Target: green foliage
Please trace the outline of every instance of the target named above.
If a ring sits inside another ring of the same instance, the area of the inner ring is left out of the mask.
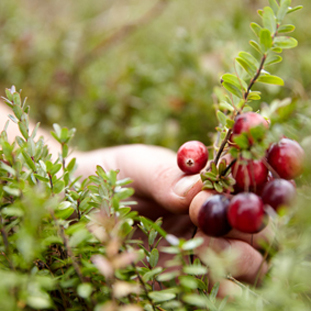
[[[59,1],[30,1],[2,0],[0,6],[0,90],[14,84],[32,98],[32,117],[49,128],[55,123],[77,128],[80,138],[74,137],[74,145],[83,150],[125,143],[142,143],[162,145],[177,150],[180,145],[188,140],[202,137],[208,146],[212,138],[205,134],[213,131],[217,124],[213,114],[212,88],[218,83],[218,77],[225,72],[233,72],[232,57],[242,49],[250,54],[254,52],[245,39],[251,36],[249,20],[261,24],[255,11],[259,8],[267,6],[268,0],[216,1],[195,0],[193,6],[188,0],[164,1],[168,4],[151,12],[144,25],[139,21],[153,6],[156,1],[106,1],[92,0],[89,5],[72,0],[67,0],[65,6]],[[280,98],[296,96],[305,100],[310,94],[311,87],[309,47],[311,22],[308,15],[311,5],[310,1],[303,1],[304,11],[286,16],[296,27],[295,37],[300,43],[294,54],[285,50],[286,64],[282,63],[278,68],[271,66],[268,71],[277,76],[290,77],[284,89],[258,83],[257,89],[265,93],[265,100],[270,103],[275,96]],[[283,23],[277,32],[283,35],[292,34],[282,32],[292,30],[292,26]],[[110,40],[120,29],[122,35],[114,40]],[[138,25],[130,28],[124,31],[123,25]]]
[[[232,69],[231,59],[226,63],[226,48],[232,53],[232,45],[223,49],[221,38],[238,40],[246,34],[245,17],[250,15],[249,7],[237,2],[210,3],[199,1],[198,9],[192,4],[182,1],[184,13],[176,19],[185,27],[172,36],[169,22],[180,4],[172,3],[165,17],[135,34],[125,43],[104,54],[100,47],[108,37],[95,27],[103,23],[99,17],[103,9],[107,13],[113,6],[96,1],[91,5],[74,6],[71,0],[61,11],[57,2],[35,7],[44,11],[39,15],[30,2],[3,1],[0,5],[1,37],[4,43],[0,48],[2,84],[12,79],[25,87],[26,92],[34,98],[33,111],[46,124],[54,124],[52,135],[60,145],[61,153],[54,160],[42,138],[35,135],[40,123],[30,132],[28,115],[29,107],[14,87],[7,89],[5,102],[13,110],[8,119],[18,125],[20,132],[13,143],[9,143],[5,125],[0,137],[0,310],[178,310],[309,310],[311,290],[310,236],[311,220],[309,208],[310,165],[306,165],[305,175],[299,181],[298,205],[290,211],[282,210],[274,221],[276,238],[271,245],[262,245],[265,258],[269,259],[271,269],[259,288],[254,284],[245,286],[227,274],[234,255],[207,253],[202,261],[193,258],[194,250],[202,245],[203,240],[199,238],[184,240],[168,234],[161,228],[162,219],[153,222],[131,211],[129,198],[133,193],[129,179],[118,180],[118,171],[105,172],[99,165],[93,175],[83,180],[75,176],[76,160],[68,155],[69,145],[74,139],[75,130],[57,125],[66,121],[78,128],[80,147],[84,148],[128,142],[156,143],[175,148],[190,137],[204,137],[215,125],[206,121],[212,109],[210,98],[213,90],[217,98],[218,142],[228,139],[235,112],[253,110],[264,91],[271,105],[263,105],[261,113],[271,120],[272,127],[271,136],[283,134],[300,138],[311,130],[310,113],[307,97],[310,75],[305,71],[291,75],[293,69],[288,66],[273,75],[262,69],[282,61],[281,52],[297,45],[296,39],[282,36],[293,31],[295,26],[279,23],[288,15],[301,7],[288,8],[290,0],[269,1],[270,6],[258,11],[263,24],[251,23],[256,39],[249,42],[254,51],[237,53],[234,74],[222,74],[222,85],[228,94],[217,88],[210,90],[217,68],[206,70],[199,60],[213,56],[214,48],[224,59],[221,63],[226,70]],[[218,158],[203,176],[205,187],[223,191],[230,190],[232,185],[227,164]],[[266,143],[274,139],[258,128],[250,134],[256,142],[256,150],[252,150],[243,135],[234,139],[238,147],[233,152],[252,157],[261,153]],[[217,298],[219,283],[209,284],[208,274],[218,279],[224,278],[241,286],[242,294],[233,301]],[[293,77],[292,87],[301,78],[296,98],[278,100],[276,94],[292,94],[290,90],[276,91],[269,84],[282,85],[285,75]],[[285,55],[293,62],[310,69],[311,65],[304,46],[297,56]],[[208,22],[202,5],[223,16],[225,9],[231,10],[227,20],[218,20],[217,14],[210,14],[212,23],[219,27],[205,27]],[[146,244],[134,237],[134,227],[146,236]],[[297,18],[295,24],[306,29],[310,19]],[[204,34],[190,35],[192,26],[204,29]],[[161,44],[153,44],[151,33],[156,35]],[[310,136],[304,140],[304,146],[310,148]],[[256,85],[257,91],[250,90],[254,81],[263,83]],[[161,258],[168,255],[171,259],[161,264]],[[41,30],[42,18],[46,23],[46,28]],[[166,241],[166,247],[159,246],[161,241]],[[298,42],[306,40],[297,34]],[[202,22],[198,12],[205,14]],[[195,18],[183,18],[191,13]]]

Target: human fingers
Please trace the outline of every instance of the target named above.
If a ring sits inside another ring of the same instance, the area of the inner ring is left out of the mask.
[[[131,185],[135,190],[136,196],[145,197],[154,200],[156,203],[172,213],[187,213],[191,200],[202,188],[202,183],[199,174],[193,175],[185,175],[177,166],[176,154],[170,150],[162,147],[142,145],[127,145],[103,149],[90,152],[78,156],[78,164],[80,168],[77,174],[86,175],[93,172],[97,165],[102,165],[106,171],[120,169],[119,178],[123,178],[128,177],[134,180]]]
[[[258,233],[254,234],[243,233],[237,230],[233,229],[224,237],[232,239],[237,239],[248,243],[257,249],[262,249],[264,246],[269,245],[273,242],[274,238],[274,230],[269,222],[266,227]],[[189,212],[190,217],[192,222],[198,227],[198,218],[199,212],[201,208],[205,201],[212,197],[216,193],[211,191],[201,191],[194,197],[190,205]]]
[[[219,276],[219,270],[211,268],[211,280],[220,280],[227,275],[231,275],[235,279],[246,282],[251,284],[258,283],[268,271],[268,266],[260,252],[244,241],[225,237],[215,238],[206,235],[200,230],[196,233],[196,237],[201,237],[204,242],[196,251],[199,258],[209,266],[214,267],[222,262],[222,270]]]

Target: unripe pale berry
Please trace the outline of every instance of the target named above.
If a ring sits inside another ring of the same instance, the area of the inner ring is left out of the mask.
[[[267,157],[267,161],[276,172],[279,176],[281,178],[289,180],[298,177],[302,172],[305,155],[304,151],[297,141],[286,138],[282,138],[279,142],[274,144],[269,148]]]
[[[177,163],[179,167],[184,173],[189,174],[196,174],[200,172],[204,168],[207,163],[208,159],[208,151],[206,147],[202,142],[198,141],[188,141],[182,145],[179,149],[177,153]]]

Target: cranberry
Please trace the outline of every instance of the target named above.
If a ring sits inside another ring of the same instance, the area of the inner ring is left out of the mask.
[[[264,203],[269,205],[274,209],[277,211],[279,207],[284,206],[288,206],[292,205],[296,195],[296,190],[292,182],[284,179],[274,179],[266,184],[263,189],[262,194],[261,196]]]
[[[236,181],[236,183],[234,187],[236,192],[247,191],[251,191],[255,192],[258,190],[266,183],[268,175],[268,170],[264,163],[260,160],[245,160],[245,163],[241,163],[240,161],[235,162],[232,168],[232,175]]]
[[[188,141],[182,145],[179,149],[177,153],[177,162],[179,167],[184,173],[189,174],[195,174],[200,172],[205,166],[208,160],[208,151],[206,147],[202,142],[196,141]]]
[[[239,135],[243,133],[246,133],[249,141],[249,144],[252,145],[254,141],[253,140],[250,130],[255,127],[262,125],[267,129],[269,128],[269,124],[268,123],[260,114],[253,112],[247,112],[241,114],[236,117],[235,122],[232,129],[232,134],[230,139],[233,143],[234,141],[234,137]]]
[[[261,230],[265,214],[264,209],[264,205],[260,197],[253,193],[248,192],[244,192],[238,194],[233,197],[229,205],[228,210],[228,219],[231,226],[236,229],[242,232],[247,233],[256,233]]]
[[[231,229],[230,225],[227,218],[227,212],[230,200],[226,196],[222,195],[215,195],[205,201],[201,208],[198,215],[198,225],[201,230],[207,235],[215,237],[219,237],[224,235],[228,233]]]
[[[281,178],[289,180],[298,177],[302,173],[304,157],[305,157],[304,151],[298,142],[287,138],[282,138],[278,143],[272,144],[268,151],[267,160],[271,166],[276,172],[279,176]]]

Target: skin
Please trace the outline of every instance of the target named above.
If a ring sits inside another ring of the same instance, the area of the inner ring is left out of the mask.
[[[78,165],[77,174],[86,177],[94,173],[96,165],[101,165],[105,170],[120,169],[119,178],[129,177],[134,181],[131,185],[135,190],[135,199],[139,204],[135,207],[140,214],[155,220],[159,217],[163,217],[163,228],[170,234],[188,239],[192,237],[196,226],[200,207],[206,199],[214,194],[212,191],[202,191],[202,183],[199,175],[185,175],[178,167],[176,161],[176,154],[170,150],[160,147],[135,144],[106,148],[85,152],[73,151],[70,157],[76,157]],[[259,272],[260,278],[267,272],[268,267],[259,251],[263,241],[270,243],[273,237],[271,229],[268,225],[262,232],[253,235],[241,233],[233,230],[223,238],[212,238],[199,231],[194,236],[202,237],[204,241],[203,245],[198,249],[196,255],[200,257],[203,261],[208,259],[206,251],[211,250],[217,253],[223,252],[235,255],[228,266],[228,271],[235,279],[253,284]],[[210,274],[211,282],[220,281],[219,296],[233,295],[241,293],[240,287],[235,282]],[[59,146],[49,134],[41,129],[37,135],[43,135],[55,159],[60,150]],[[0,103],[0,128],[2,129],[7,119],[7,115],[12,112],[4,105]],[[9,139],[13,140],[19,133],[16,125],[11,122],[8,129]],[[163,265],[168,255],[163,255],[158,265]],[[145,237],[137,233],[138,237],[144,239]],[[162,246],[167,242],[163,241]]]

